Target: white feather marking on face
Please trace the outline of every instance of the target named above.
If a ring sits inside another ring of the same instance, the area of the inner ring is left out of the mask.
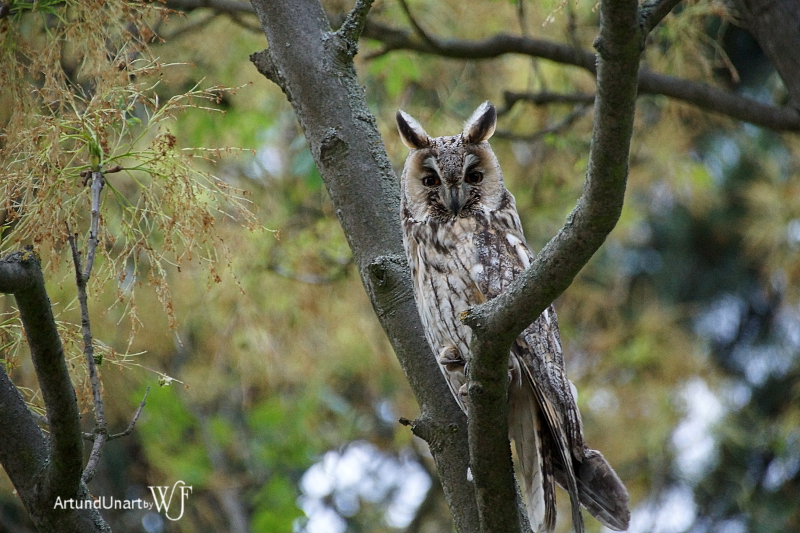
[[[480,160],[477,155],[471,154],[467,154],[464,159],[464,163],[462,169],[462,174],[466,174],[467,170],[477,162]]]
[[[436,157],[430,156],[423,161],[422,165],[423,167],[433,171],[438,175],[441,176],[441,172],[437,162]]]

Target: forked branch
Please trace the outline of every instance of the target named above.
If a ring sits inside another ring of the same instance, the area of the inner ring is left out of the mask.
[[[57,496],[63,499],[88,497],[85,484],[81,482],[83,444],[77,400],[65,361],[61,342],[46,291],[38,257],[31,249],[11,254],[0,261],[0,292],[14,295],[26,335],[47,415],[47,423],[50,435],[49,442],[43,435],[20,393],[10,380],[4,369],[0,368],[0,429],[4,435],[0,442],[0,460],[34,523],[40,531],[107,531],[108,527],[95,509],[70,510],[56,509],[53,504]]]
[[[632,136],[640,56],[645,39],[637,0],[601,0],[601,28],[595,43],[597,50],[597,93],[595,97],[595,119],[584,192],[563,227],[538,255],[531,266],[506,290],[495,298],[466,312],[462,320],[472,328],[467,388],[469,411],[468,424],[471,463],[483,531],[519,531],[519,525],[509,519],[516,515],[513,473],[509,467],[497,473],[498,453],[508,454],[508,360],[511,344],[529,324],[533,323],[550,303],[568,287],[577,274],[599,248],[618,220],[623,204],[627,177],[630,140]],[[573,514],[573,526],[578,533],[583,531],[581,516]]]

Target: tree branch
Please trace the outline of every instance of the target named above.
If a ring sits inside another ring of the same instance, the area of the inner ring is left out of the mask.
[[[498,116],[507,113],[518,101],[528,101],[538,106],[547,105],[553,103],[576,104],[593,104],[595,99],[595,94],[579,93],[553,93],[549,92],[529,93],[517,93],[505,90],[504,95],[504,109],[498,112]]]
[[[595,55],[588,51],[574,48],[569,45],[525,37],[500,34],[481,40],[443,39],[427,36],[437,44],[432,46],[424,40],[415,40],[410,32],[368,20],[362,36],[384,43],[385,47],[381,53],[397,50],[410,50],[448,58],[477,60],[494,58],[507,54],[521,54],[579,67],[596,75]],[[703,83],[653,72],[642,68],[639,73],[639,94],[651,94],[662,95],[682,101],[704,110],[779,131],[800,131],[800,113],[792,107],[770,105]],[[651,12],[661,14],[670,1],[656,2],[658,10]],[[643,29],[656,21],[656,15],[651,15],[643,25]]]
[[[640,8],[640,21],[645,35],[652,31],[682,0],[646,0]]]
[[[508,440],[508,357],[511,344],[571,282],[603,242],[618,220],[623,204],[627,178],[629,145],[633,127],[639,61],[645,34],[641,32],[637,0],[603,0],[601,4],[601,27],[595,46],[598,52],[597,87],[592,144],[583,195],[562,229],[545,247],[532,264],[507,290],[488,302],[467,311],[462,320],[473,329],[467,378],[469,439],[471,462],[483,531],[519,531],[519,525],[516,519],[514,484]],[[581,515],[575,510],[573,526],[578,533],[583,531]],[[504,476],[497,475],[498,471],[508,473]]]
[[[434,49],[438,49],[438,44],[419,24],[416,19],[412,14],[406,0],[400,0],[400,4],[412,27],[420,38]]]
[[[104,183],[103,173],[99,171],[91,171],[91,205],[90,230],[87,246],[86,263],[82,269],[80,254],[77,245],[77,235],[73,235],[67,225],[68,240],[71,248],[73,261],[76,274],[76,283],[81,313],[82,334],[89,378],[93,396],[93,402],[95,421],[94,440],[89,459],[82,475],[83,482],[88,483],[93,477],[100,459],[103,446],[108,436],[107,424],[104,415],[104,408],[101,387],[96,365],[102,361],[94,355],[93,342],[88,306],[87,284],[93,267],[98,242],[100,197]]]
[[[48,459],[48,444],[18,389],[14,386],[6,372],[4,366],[0,364],[0,428],[4,434],[0,442],[0,462],[24,503],[26,502],[26,497],[34,492],[37,482]],[[6,273],[4,261],[0,261],[0,281],[1,283]]]
[[[605,17],[596,45],[598,52],[598,91],[595,103],[595,121],[584,192],[563,227],[538,255],[531,266],[502,294],[486,303],[472,309],[464,319],[478,334],[472,339],[497,339],[482,341],[488,345],[494,342],[507,348],[520,332],[537,318],[545,308],[569,286],[576,275],[599,247],[616,224],[623,205],[627,174],[629,143],[632,132],[638,66],[641,34],[635,27],[636,1],[615,2],[601,2],[601,12]]]
[[[529,142],[537,141],[546,135],[560,132],[568,128],[577,120],[585,115],[591,107],[585,104],[579,104],[565,116],[557,122],[530,134],[524,135],[505,130],[497,130],[493,137],[514,141]]]
[[[794,68],[799,54],[785,52],[800,45],[800,28],[783,26],[783,22],[789,22],[797,17],[780,16],[781,11],[794,13],[792,2],[782,1],[782,8],[774,10],[769,21],[778,20],[777,26],[768,21],[760,24],[761,32],[754,32],[776,66],[790,91],[791,106],[778,106],[762,103],[747,97],[700,82],[656,73],[644,68],[639,72],[639,94],[651,94],[662,95],[685,102],[703,110],[778,131],[800,131],[800,104],[800,81],[800,68]],[[384,44],[384,48],[370,57],[374,57],[397,50],[408,50],[456,59],[478,60],[495,58],[505,54],[521,54],[579,67],[596,74],[595,56],[592,52],[575,48],[571,45],[521,36],[499,34],[482,40],[440,39],[423,30],[409,12],[414,33],[367,19],[361,36]],[[168,7],[187,10],[205,7],[228,13],[243,12],[252,13],[252,6],[233,0],[166,0]],[[645,34],[651,31],[681,0],[651,0],[643,3],[639,21]],[[780,37],[768,39],[778,44],[767,45],[768,38],[759,34],[781,30]],[[736,4],[755,3],[755,0],[735,0]],[[781,49],[771,54],[772,47]]]
[[[67,497],[73,497],[77,494],[82,466],[82,455],[83,447],[77,402],[65,362],[62,346],[48,298],[46,294],[38,259],[31,250],[7,256],[1,264],[3,268],[2,276],[6,282],[14,280],[20,285],[0,286],[0,290],[14,294],[18,305],[46,409],[50,432],[51,453],[53,461],[47,472],[46,491],[53,494],[55,490]]]
[[[466,482],[468,464],[466,420],[451,395],[425,339],[414,299],[400,231],[399,188],[374,119],[367,106],[348,51],[348,45],[339,34],[332,32],[319,2],[286,0],[254,0],[253,4],[270,45],[269,49],[252,55],[251,59],[260,72],[279,85],[293,105],[350,246],[363,283],[421,408],[420,418],[430,421],[430,446],[459,533],[478,531],[478,519],[473,486]]]
[[[374,0],[356,0],[356,4],[352,10],[348,15],[337,33],[342,39],[353,44],[355,50],[357,50],[357,43],[360,37],[366,22],[368,12]]]
[[[133,431],[140,415],[142,411],[146,404],[146,400],[150,390],[150,387],[148,386],[145,393],[143,398],[133,416],[127,428],[122,432],[111,435],[109,435],[108,440],[112,440],[130,435]]]
[[[77,401],[64,358],[62,346],[46,291],[38,257],[30,250],[10,254],[0,262],[0,292],[15,295],[45,405],[50,433],[49,446],[20,395],[4,371],[0,372],[0,428],[5,436],[0,440],[0,461],[17,489],[19,495],[34,523],[40,531],[90,532],[110,530],[95,509],[55,508],[56,497],[67,499],[84,499],[89,497],[85,485],[81,481],[83,443]]]

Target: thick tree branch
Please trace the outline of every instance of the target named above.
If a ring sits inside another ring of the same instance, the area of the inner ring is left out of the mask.
[[[0,462],[23,500],[25,495],[32,494],[38,481],[43,478],[43,473],[48,457],[48,444],[19,391],[5,372],[4,365],[0,365],[0,428],[4,434],[0,442]],[[6,269],[0,262],[0,283]]]
[[[655,73],[644,68],[639,71],[639,94],[653,94],[667,96],[690,104],[707,111],[727,116],[731,118],[778,131],[800,131],[800,112],[788,106],[779,107],[763,103],[710,85],[674,77]]]
[[[0,290],[13,293],[16,299],[29,344],[32,358],[42,393],[50,429],[50,440],[53,463],[48,468],[45,489],[49,493],[56,489],[67,497],[73,497],[77,494],[82,466],[83,445],[76,397],[65,362],[62,347],[38,262],[32,250],[7,256],[2,263],[4,280],[16,279],[17,286],[11,285],[0,286]]]
[[[506,291],[496,298],[472,310],[464,319],[479,334],[475,338],[495,338],[497,343],[507,347],[570,283],[602,243],[615,225],[622,207],[627,177],[629,142],[632,131],[638,66],[641,34],[636,28],[636,4],[635,0],[627,0],[609,8],[608,2],[601,3],[601,12],[606,17],[596,44],[598,51],[598,91],[595,103],[595,119],[589,163],[583,195],[563,227],[538,255],[529,269]]]
[[[253,4],[270,45],[269,49],[250,56],[260,72],[278,84],[294,107],[349,243],[368,295],[404,370],[422,411],[420,418],[428,426],[429,443],[457,529],[460,533],[477,531],[478,519],[473,486],[466,481],[468,465],[466,419],[453,399],[424,337],[414,299],[400,231],[398,182],[387,156],[374,118],[368,109],[351,60],[351,49],[341,35],[333,32],[318,1],[254,0]]]
[[[0,261],[0,292],[15,295],[46,409],[50,433],[49,442],[41,432],[19,393],[3,371],[0,378],[0,427],[5,435],[0,441],[0,459],[29,514],[39,530],[72,532],[107,531],[108,528],[96,510],[78,510],[55,508],[56,499],[83,499],[89,497],[85,485],[81,483],[83,443],[77,401],[64,358],[62,346],[45,288],[39,260],[31,250],[11,254]]]
[[[464,313],[464,322],[473,329],[468,367],[469,445],[482,531],[519,531],[513,503],[515,499],[508,435],[507,373],[509,348],[516,337],[566,288],[603,242],[618,220],[623,204],[627,178],[629,145],[633,127],[639,60],[645,35],[639,25],[638,0],[606,0],[601,3],[601,29],[595,44],[598,52],[597,83],[594,129],[584,192],[565,225],[540,253],[532,265],[501,295]],[[573,527],[580,533],[583,529],[580,513],[573,515]],[[498,472],[508,472],[507,476],[499,476]]]
[[[800,54],[786,52],[800,48],[800,28],[790,22],[798,17],[788,16],[797,11],[797,4],[789,0],[772,2],[768,0],[735,0],[737,5],[752,6],[743,8],[745,13],[758,13],[760,17],[752,17],[749,26],[754,26],[757,20],[761,30],[750,28],[777,68],[790,92],[790,106],[776,106],[762,103],[747,97],[700,82],[657,73],[644,68],[639,72],[639,94],[663,95],[695,106],[703,110],[779,131],[800,131],[800,69],[797,65]],[[412,17],[415,33],[367,19],[361,36],[380,42],[385,46],[378,56],[396,50],[409,50],[456,59],[477,60],[494,58],[507,54],[521,54],[579,67],[596,74],[594,53],[575,48],[571,45],[521,36],[499,34],[482,40],[442,39],[424,31]],[[166,0],[170,8],[189,10],[204,7],[227,13],[252,13],[252,5],[234,0]],[[645,33],[655,27],[680,0],[651,0],[643,4],[639,21]],[[754,5],[764,3],[774,5],[774,9],[767,10]]]
[[[435,40],[435,47],[425,40],[415,39],[410,32],[390,27],[380,23],[368,21],[362,36],[384,43],[384,52],[396,50],[410,50],[449,58],[477,60],[494,58],[507,54],[520,54],[550,60],[558,63],[580,67],[596,75],[595,56],[591,52],[574,48],[569,45],[514,35],[500,34],[482,40],[445,39],[435,38],[428,34],[428,40]],[[780,107],[763,103],[704,83],[656,73],[644,68],[639,71],[639,94],[649,94],[662,95],[682,101],[704,110],[779,131],[800,131],[800,113],[791,107]],[[642,23],[645,28],[654,22],[657,17],[652,16]],[[670,2],[659,3],[659,10]]]

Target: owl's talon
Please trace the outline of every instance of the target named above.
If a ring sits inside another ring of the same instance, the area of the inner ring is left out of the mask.
[[[465,383],[461,385],[462,386],[458,389],[458,393],[462,400],[463,401],[466,397],[468,393],[467,388],[467,384]]]
[[[465,365],[465,360],[461,355],[459,350],[453,346],[450,346],[442,350],[438,358],[439,365],[446,367],[444,368],[449,372],[462,371]]]

